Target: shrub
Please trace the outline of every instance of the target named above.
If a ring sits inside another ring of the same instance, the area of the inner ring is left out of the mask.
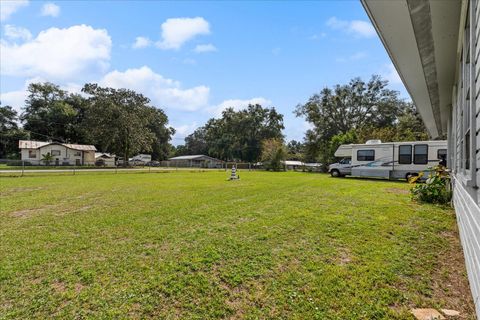
[[[449,174],[443,166],[437,166],[429,169],[429,175],[425,183],[416,183],[423,176],[423,172],[418,176],[411,179],[410,182],[413,186],[410,192],[412,199],[421,202],[440,204],[446,204],[451,200],[452,196],[451,185],[450,183],[451,179]]]
[[[267,170],[280,171],[283,166],[281,162],[285,160],[287,154],[286,149],[281,139],[267,139],[262,142],[262,149],[261,160]]]

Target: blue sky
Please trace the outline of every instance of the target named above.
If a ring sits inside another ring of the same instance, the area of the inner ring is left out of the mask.
[[[183,138],[211,117],[218,116],[223,108],[229,106],[240,108],[251,102],[258,102],[265,106],[274,106],[285,116],[286,138],[301,140],[308,124],[293,115],[294,107],[324,87],[346,82],[357,75],[367,80],[372,74],[379,74],[391,81],[391,88],[399,90],[406,99],[407,94],[359,1],[274,2],[270,1],[227,2],[221,1],[204,2],[108,1],[1,1],[0,89],[2,105],[9,104],[20,110],[28,83],[36,81],[51,81],[70,91],[78,91],[85,82],[95,82],[114,87],[127,87],[143,93],[152,100],[152,104],[165,110],[172,126],[177,129],[173,144],[183,143]]]

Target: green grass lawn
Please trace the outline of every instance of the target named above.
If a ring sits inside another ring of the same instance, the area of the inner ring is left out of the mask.
[[[241,181],[226,181],[229,172],[178,172],[164,173],[83,173],[75,176],[49,175],[18,178],[0,177],[0,319],[57,318],[62,319],[85,318],[97,319],[128,318],[207,319],[211,318],[356,319],[411,319],[410,307],[442,307],[460,310],[463,316],[474,318],[459,244],[454,213],[450,208],[417,204],[410,201],[407,183],[353,179],[335,179],[323,174],[294,173],[240,172]]]

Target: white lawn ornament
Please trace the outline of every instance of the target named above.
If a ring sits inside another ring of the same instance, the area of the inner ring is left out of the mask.
[[[231,175],[229,180],[236,180],[240,179],[239,175],[236,174],[236,169],[235,165],[233,165],[231,171]]]

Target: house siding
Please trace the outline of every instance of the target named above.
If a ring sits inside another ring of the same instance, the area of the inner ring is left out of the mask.
[[[451,119],[448,133],[450,152],[449,159],[454,178],[453,183],[454,194],[453,198],[461,241],[465,257],[467,272],[477,314],[480,318],[480,209],[479,205],[480,193],[480,170],[480,89],[480,63],[479,59],[480,51],[480,6],[477,0],[472,0],[467,4],[468,12],[464,14],[461,22],[464,27],[459,35],[460,47],[463,53],[457,61],[457,75],[452,102]]]
[[[21,149],[21,159],[34,165],[39,165],[44,164],[42,160],[42,156],[48,153],[52,154],[53,150],[60,151],[60,155],[53,156],[53,161],[49,164],[53,165],[57,163],[60,165],[66,164],[71,165],[77,164],[77,159],[81,165],[94,165],[95,161],[95,151],[81,151],[69,148],[66,147],[60,144],[51,144],[53,145],[48,145],[35,149]],[[29,150],[34,150],[36,154],[36,158],[29,158]]]

